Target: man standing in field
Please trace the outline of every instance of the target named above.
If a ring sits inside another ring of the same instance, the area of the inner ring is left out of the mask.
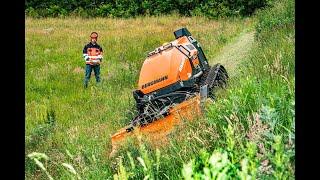
[[[94,70],[96,81],[98,84],[100,81],[100,64],[102,61],[102,55],[103,51],[101,47],[97,43],[98,33],[96,32],[92,32],[90,36],[90,42],[84,46],[83,51],[83,57],[85,60],[86,65],[85,70],[85,76],[84,83],[84,87],[87,88],[90,78],[92,70]]]

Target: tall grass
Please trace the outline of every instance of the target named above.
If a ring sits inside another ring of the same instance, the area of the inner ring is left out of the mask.
[[[241,73],[232,79],[227,90],[218,94],[217,101],[207,107],[207,113],[206,117],[184,125],[177,130],[169,147],[162,149],[163,154],[160,169],[164,168],[164,172],[170,172],[169,179],[295,179],[295,118],[294,59],[294,0],[281,0],[275,2],[272,9],[267,9],[258,13],[257,17],[255,45],[250,52],[250,56],[241,64]],[[140,174],[138,170],[129,171],[135,175]],[[175,167],[182,167],[176,170]]]
[[[111,149],[110,136],[119,128],[127,124],[130,120],[130,111],[134,103],[132,92],[136,87],[140,68],[148,52],[154,50],[154,48],[174,39],[173,31],[181,27],[187,27],[195,38],[202,44],[208,58],[213,59],[219,52],[223,46],[229,42],[247,27],[252,25],[252,19],[227,19],[219,21],[214,21],[199,17],[187,18],[173,15],[160,17],[138,17],[134,19],[109,19],[99,18],[91,19],[69,18],[26,19],[26,143],[25,153],[39,152],[47,155],[49,159],[45,165],[46,170],[54,179],[67,178],[74,175],[68,167],[61,164],[70,164],[81,178],[88,179],[101,179],[113,178],[117,170],[116,160],[109,160],[107,156]],[[91,31],[100,32],[98,42],[103,48],[105,52],[101,71],[102,83],[97,86],[92,76],[88,89],[83,89],[84,65],[82,57],[82,48],[87,42]],[[164,170],[162,165],[158,166],[158,170],[144,171],[139,162],[136,166],[142,168],[137,170],[140,174],[133,177],[141,177],[158,171],[160,179],[171,175],[175,177],[180,176],[180,168],[183,162],[180,161]],[[31,159],[26,156],[26,177],[30,179],[45,178],[46,174]],[[133,158],[136,162],[140,149],[130,149]],[[163,154],[166,150],[160,150],[166,159],[165,165],[170,162],[170,154]],[[123,160],[124,167],[129,167],[129,161]],[[166,175],[167,170],[173,171]]]
[[[207,113],[208,122],[216,130],[219,137],[215,143],[215,147],[206,150],[213,153],[210,158],[209,154],[204,158],[200,155],[189,163],[184,165],[183,172],[186,179],[199,177],[203,178],[224,177],[246,179],[249,177],[263,179],[267,178],[278,179],[294,179],[295,169],[295,147],[294,143],[295,137],[295,91],[294,86],[295,82],[294,43],[295,36],[294,21],[294,1],[290,0],[280,0],[275,2],[272,9],[267,9],[259,12],[257,16],[258,21],[256,25],[256,42],[247,60],[242,62],[241,67],[241,73],[231,81],[230,85],[227,91],[221,95],[214,104],[209,107]],[[208,163],[212,159],[221,159],[215,165]],[[219,167],[219,162],[224,163]],[[247,167],[243,167],[245,163]]]

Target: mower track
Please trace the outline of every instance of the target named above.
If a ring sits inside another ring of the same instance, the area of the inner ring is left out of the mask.
[[[209,64],[214,64],[219,63],[223,65],[226,69],[230,77],[235,76],[238,71],[237,69],[240,62],[244,60],[244,59],[248,57],[250,49],[251,49],[254,41],[254,31],[243,31],[243,32],[231,42],[222,48],[221,53],[219,53],[216,57],[211,60],[209,60]]]

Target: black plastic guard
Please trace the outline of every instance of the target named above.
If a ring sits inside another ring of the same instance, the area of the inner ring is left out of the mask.
[[[178,37],[187,36],[191,36],[191,33],[186,29],[188,28],[182,28],[180,29],[175,31],[174,34],[176,39],[180,38]]]

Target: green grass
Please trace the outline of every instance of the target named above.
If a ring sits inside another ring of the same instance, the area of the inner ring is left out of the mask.
[[[116,172],[116,160],[109,160],[107,156],[111,149],[110,136],[130,121],[130,111],[134,103],[131,92],[136,88],[140,68],[148,52],[161,45],[174,39],[173,31],[181,27],[187,27],[195,38],[201,43],[208,59],[213,59],[221,50],[223,46],[230,42],[245,29],[253,26],[253,19],[225,19],[214,21],[199,17],[190,18],[175,16],[165,16],[163,17],[140,17],[132,19],[107,19],[103,18],[89,19],[70,18],[26,19],[26,126],[26,154],[33,152],[45,153],[49,158],[45,164],[47,170],[54,179],[67,179],[72,175],[62,163],[72,164],[79,175],[85,179],[103,179],[112,178]],[[91,31],[98,31],[100,37],[98,41],[105,51],[101,72],[102,82],[99,86],[95,85],[94,77],[92,77],[88,89],[83,89],[84,67],[82,56],[82,48],[88,41],[88,37]],[[35,179],[46,176],[30,158],[26,157],[26,178]],[[161,176],[179,177],[181,173],[182,160],[165,169],[171,171],[160,171]],[[170,157],[175,155],[170,152],[163,151],[163,157],[170,163]],[[135,160],[140,151],[133,153]],[[138,177],[142,177],[143,171],[141,168],[141,173]]]
[[[208,107],[207,116],[207,125],[201,130],[211,129],[215,130],[218,137],[206,151],[210,153],[204,157],[201,154],[188,163],[184,164],[184,177],[186,178],[190,176],[215,178],[220,177],[228,177],[234,179],[254,178],[265,179],[295,179],[295,116],[295,82],[294,43],[295,39],[294,18],[294,1],[290,0],[276,1],[272,9],[267,9],[258,13],[257,18],[255,42],[249,56],[246,60],[241,62],[240,73],[231,80],[229,88],[221,94],[215,103]],[[209,164],[210,159],[217,159],[221,166]]]
[[[280,0],[274,2],[274,7],[259,12],[249,19],[223,19],[215,21],[200,17],[185,18],[173,15],[161,17],[140,17],[133,19],[80,19],[76,18],[54,19],[26,19],[26,156],[26,179],[47,179],[49,175],[56,179],[145,179],[212,179],[216,178],[231,179],[295,179],[295,109],[294,16],[294,0]],[[207,106],[206,116],[178,127],[170,136],[171,141],[166,146],[155,149],[145,141],[130,142],[120,150],[115,158],[109,160],[108,155],[111,149],[110,135],[130,121],[130,111],[134,103],[131,92],[136,88],[140,68],[148,52],[165,42],[173,40],[173,31],[183,26],[187,27],[193,35],[202,45],[206,55],[211,62],[216,63],[220,60],[230,65],[228,70],[234,73],[226,90],[218,92],[216,101]],[[91,31],[98,31],[101,37],[99,41],[105,51],[102,73],[103,83],[96,87],[93,77],[87,91],[82,86],[84,71],[81,51]],[[255,28],[255,37],[253,45],[242,47],[245,43],[240,43],[238,37]],[[246,51],[231,50],[238,47],[250,48]],[[229,61],[233,58],[239,58],[236,66]],[[43,154],[30,154],[35,151]],[[241,57],[235,56],[239,52]]]

